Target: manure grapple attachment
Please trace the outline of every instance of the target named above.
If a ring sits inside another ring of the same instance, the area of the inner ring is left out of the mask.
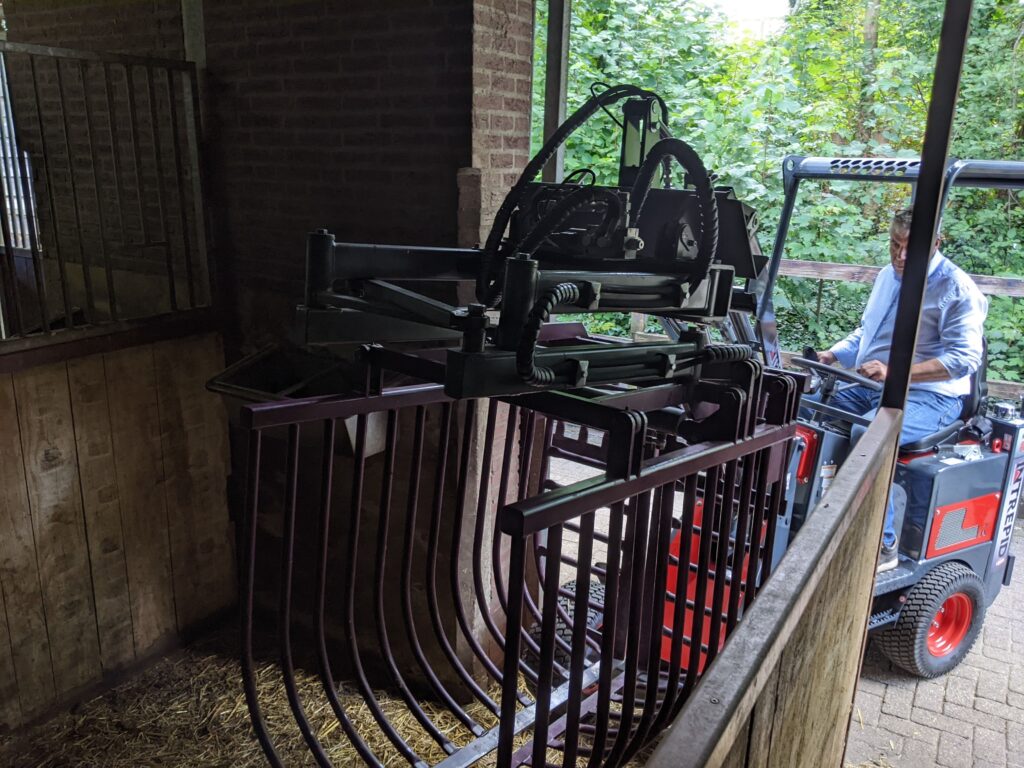
[[[298,341],[346,355],[357,386],[350,392],[247,406],[240,415],[249,446],[243,562],[243,666],[247,700],[257,735],[272,765],[286,764],[275,744],[281,728],[297,728],[317,765],[625,765],[672,721],[771,573],[777,521],[787,508],[787,476],[801,377],[763,368],[746,345],[710,345],[704,326],[755,306],[747,286],[763,269],[752,212],[725,189],[715,189],[696,152],[665,132],[666,105],[653,93],[616,85],[589,101],[555,133],[510,192],[482,249],[440,249],[340,244],[324,231],[309,236],[306,300],[299,313]],[[617,187],[533,183],[534,177],[563,140],[591,114],[626,97],[622,170]],[[636,344],[591,338],[579,326],[547,324],[552,313],[643,311],[686,326],[673,342]],[[259,661],[269,646],[283,675],[291,723],[269,718],[256,678]],[[469,288],[475,301],[452,305],[436,298]],[[276,616],[276,638],[260,633],[263,612]],[[672,162],[687,172],[673,186]],[[391,387],[395,373],[416,381]]]

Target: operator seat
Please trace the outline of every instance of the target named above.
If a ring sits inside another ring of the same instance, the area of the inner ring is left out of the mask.
[[[985,407],[988,395],[987,376],[987,341],[983,339],[981,364],[971,376],[970,381],[971,386],[969,394],[965,397],[961,413],[957,420],[943,428],[918,440],[899,447],[899,455],[904,456],[933,450],[941,446],[956,443],[962,431]]]

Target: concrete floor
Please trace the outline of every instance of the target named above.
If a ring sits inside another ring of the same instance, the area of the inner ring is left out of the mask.
[[[846,766],[898,768],[1024,768],[1024,521],[1018,521],[1013,544],[1018,566],[1014,579],[989,608],[982,634],[963,663],[945,677],[922,681],[893,666],[874,648],[869,645],[856,698],[846,755]]]

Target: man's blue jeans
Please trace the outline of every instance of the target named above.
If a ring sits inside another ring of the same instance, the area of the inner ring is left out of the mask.
[[[907,397],[900,436],[900,445],[913,442],[950,424],[958,418],[962,409],[962,398],[942,394],[931,391],[910,389]],[[882,393],[860,386],[854,386],[834,394],[829,401],[829,405],[858,415],[862,415],[871,421],[877,412]],[[894,506],[891,495],[887,505],[883,539],[886,548],[896,545],[897,535],[894,525]],[[852,424],[851,435],[851,446],[855,444],[866,431],[866,427]],[[817,395],[803,398],[817,400]],[[802,414],[806,417],[809,412],[805,409]]]

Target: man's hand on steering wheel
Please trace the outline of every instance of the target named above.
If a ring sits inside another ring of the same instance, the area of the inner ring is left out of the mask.
[[[874,380],[857,372],[833,366],[822,361],[825,353],[818,355],[818,361],[796,357],[792,358],[792,364],[824,374],[853,385],[862,386],[875,391],[882,391],[882,384],[880,380]]]
[[[885,380],[887,373],[887,365],[877,360],[871,360],[866,362],[857,369],[860,374],[874,381],[881,382]]]
[[[832,365],[837,362],[837,357],[830,349],[817,354],[817,361],[827,365]]]

